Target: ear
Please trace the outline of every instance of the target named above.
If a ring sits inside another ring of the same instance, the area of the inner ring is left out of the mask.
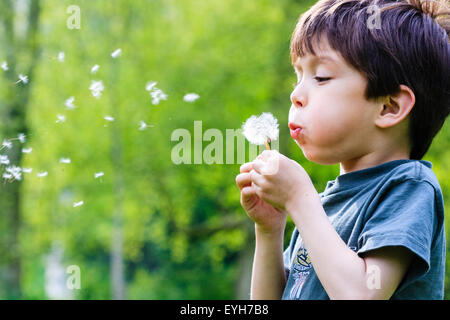
[[[378,127],[383,128],[387,128],[392,127],[398,124],[406,118],[411,111],[415,103],[415,96],[413,91],[408,87],[404,85],[400,85],[399,91],[393,95],[387,96],[384,103],[381,107],[376,117],[375,123]]]

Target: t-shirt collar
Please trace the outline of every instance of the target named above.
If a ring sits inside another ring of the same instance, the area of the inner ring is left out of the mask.
[[[338,190],[342,190],[360,186],[368,182],[373,178],[384,174],[388,172],[397,166],[408,162],[415,161],[419,161],[431,169],[433,164],[429,161],[423,160],[399,159],[401,160],[393,160],[376,166],[355,171],[347,173],[340,175],[334,180],[328,181],[323,193],[328,194]]]

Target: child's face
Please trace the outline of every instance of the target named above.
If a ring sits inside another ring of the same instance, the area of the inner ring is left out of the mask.
[[[366,78],[346,62],[339,53],[331,49],[325,42],[317,52],[317,56],[306,55],[296,61],[295,66],[298,82],[291,95],[291,106],[289,114],[289,124],[302,127],[300,134],[292,136],[302,150],[306,158],[312,161],[323,164],[333,164],[360,157],[370,152],[373,142],[373,137],[377,130],[374,121],[383,102],[367,101],[364,96],[367,82]],[[324,55],[333,60],[320,59]]]

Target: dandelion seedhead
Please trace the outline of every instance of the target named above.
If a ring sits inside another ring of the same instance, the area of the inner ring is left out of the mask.
[[[252,116],[246,120],[242,127],[243,131],[243,134],[250,143],[258,145],[266,144],[266,148],[270,149],[268,142],[278,139],[279,132],[277,119],[270,113],[263,113],[259,116]]]

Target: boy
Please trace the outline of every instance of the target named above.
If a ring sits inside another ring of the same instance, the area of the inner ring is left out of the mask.
[[[291,58],[299,80],[291,96],[289,119],[291,135],[308,160],[323,164],[340,163],[340,175],[333,181],[329,181],[324,191],[318,195],[306,171],[296,162],[275,151],[264,151],[256,160],[242,165],[236,182],[241,191],[241,205],[255,224],[256,244],[252,276],[251,299],[443,299],[445,266],[444,206],[440,187],[428,161],[421,160],[449,113],[450,75],[450,45],[448,41],[449,25],[436,1],[410,0],[397,1],[353,0],[319,0],[311,9],[301,16],[291,38]],[[288,248],[283,252],[283,238],[287,214],[292,218],[295,228]],[[371,27],[367,23],[375,9],[379,9],[380,28]],[[267,169],[274,166],[278,169],[267,174]]]

